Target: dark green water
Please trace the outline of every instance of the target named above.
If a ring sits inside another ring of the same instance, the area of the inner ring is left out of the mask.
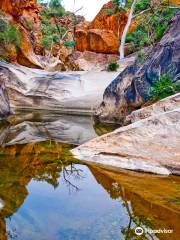
[[[68,153],[75,145],[84,142],[109,129],[104,126],[94,129],[92,118],[84,117],[51,115],[46,113],[19,113],[16,117],[11,119],[11,123],[0,127],[0,140],[1,144],[0,151],[0,240],[10,239],[25,240],[110,240],[133,239],[179,239],[180,233],[179,225],[180,217],[180,177],[163,177],[147,174],[141,174],[128,171],[115,172],[95,166],[82,165]],[[145,230],[160,229],[173,229],[173,234],[145,234],[139,238],[133,230],[138,226],[142,226]]]

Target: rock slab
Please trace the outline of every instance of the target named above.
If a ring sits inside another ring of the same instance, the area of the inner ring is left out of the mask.
[[[180,175],[180,108],[173,109],[174,110],[158,114],[139,121],[137,121],[127,126],[120,128],[109,134],[104,135],[74,149],[72,151],[76,158],[87,161],[87,162],[105,165],[116,168],[123,168],[132,170],[148,172],[165,175],[174,174]]]

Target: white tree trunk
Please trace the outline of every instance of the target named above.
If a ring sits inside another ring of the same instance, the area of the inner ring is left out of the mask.
[[[133,0],[133,1],[130,11],[128,18],[128,20],[123,32],[123,35],[122,36],[119,50],[120,54],[120,59],[123,59],[125,54],[124,53],[124,47],[126,39],[126,36],[128,32],[129,28],[130,27],[133,16],[133,13],[135,6],[137,0]]]

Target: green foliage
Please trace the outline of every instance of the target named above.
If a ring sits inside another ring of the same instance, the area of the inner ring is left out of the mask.
[[[159,40],[162,38],[166,30],[166,28],[165,23],[164,25],[160,25],[156,27],[156,30],[155,35],[156,33],[156,39]]]
[[[162,8],[154,12],[147,13],[142,16],[144,17],[138,21],[139,25],[132,32],[127,34],[126,41],[128,43],[130,43],[130,46],[133,51],[138,50],[146,46],[153,44],[161,39],[167,29],[169,22],[173,17],[175,14],[177,10],[175,9],[166,9]]]
[[[60,40],[62,36],[65,32],[66,30],[65,28],[61,28],[59,25],[54,23],[54,21],[52,21],[52,15],[53,15],[51,10],[49,9],[44,9],[40,11],[41,18],[41,22],[42,38],[42,42],[41,40],[42,47],[48,50],[50,50],[53,44],[53,43],[57,43],[61,41]]]
[[[16,26],[5,21],[6,20],[0,19],[0,43],[3,44],[13,44],[18,48],[20,46],[21,40],[21,36],[20,32]]]
[[[66,41],[65,43],[64,41],[64,46],[69,47],[75,47],[75,41]]]
[[[114,9],[104,9],[104,12],[105,14],[110,16],[116,13],[116,8],[112,8]]]
[[[49,25],[43,24],[42,25],[42,36],[43,36],[41,44],[42,44],[42,47],[48,50],[50,50],[52,46],[53,43],[58,43],[60,41],[60,37],[61,37],[59,34],[56,24],[54,24],[50,23]]]
[[[120,2],[120,0],[113,0],[113,2],[112,0],[113,4],[119,6]]]
[[[149,35],[148,35],[146,30],[145,29],[146,27],[141,26],[143,25],[138,25],[136,29],[130,33],[127,34],[126,41],[128,43],[130,43],[130,48],[134,51],[142,48],[151,44],[151,39]]]
[[[62,8],[61,0],[50,0],[49,7],[52,9]]]
[[[49,6],[51,10],[49,14],[50,14],[51,17],[60,17],[64,15],[65,14],[65,10],[61,3],[61,0],[50,0]]]
[[[108,63],[107,70],[110,71],[117,71],[117,70],[119,66],[117,62],[116,61],[112,61]]]
[[[140,62],[140,63],[144,63],[145,62],[145,58],[146,58],[144,50],[142,50],[138,52],[138,58]]]
[[[50,50],[53,42],[53,40],[52,36],[43,36],[41,43],[42,47],[45,49]]]
[[[148,0],[138,0],[135,6],[135,12],[140,12],[150,7],[150,1]]]
[[[162,74],[159,79],[155,80],[155,81],[152,87],[150,88],[149,95],[150,100],[159,100],[169,96],[175,94],[175,93],[180,91],[180,83],[173,83],[173,82],[170,76],[166,74]]]

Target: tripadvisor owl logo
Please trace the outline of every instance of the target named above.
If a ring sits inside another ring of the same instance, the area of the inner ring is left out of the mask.
[[[135,234],[139,236],[141,236],[144,232],[143,228],[141,227],[136,227],[135,230]]]

